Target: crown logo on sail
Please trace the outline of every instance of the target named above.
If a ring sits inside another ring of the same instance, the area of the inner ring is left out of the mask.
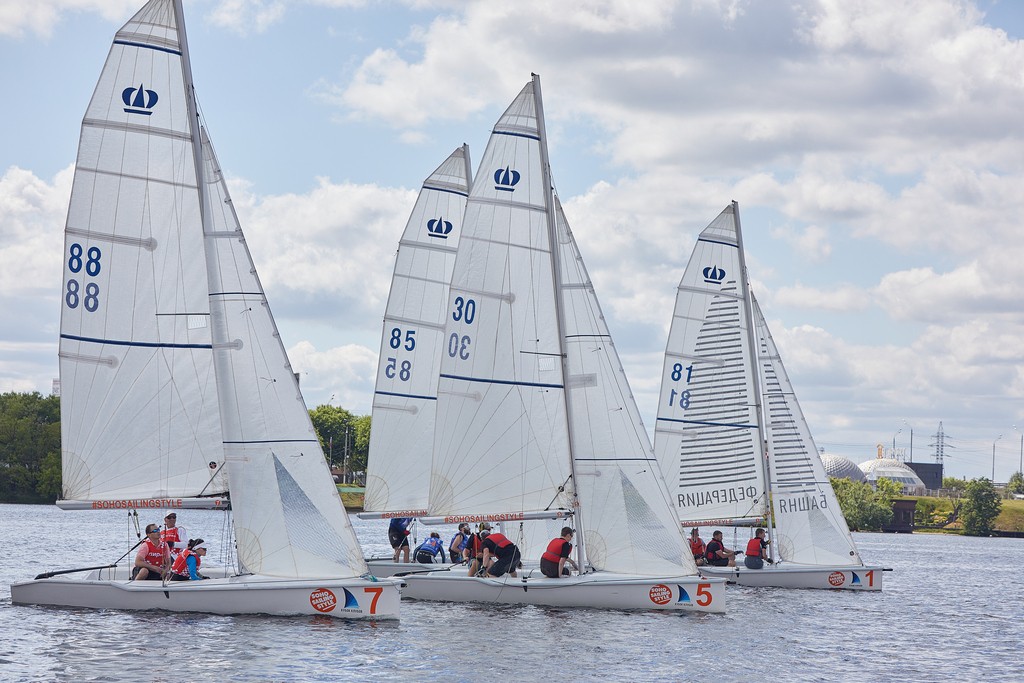
[[[427,230],[429,236],[443,239],[447,238],[448,234],[452,231],[453,225],[450,221],[445,221],[441,215],[438,218],[429,220],[427,223]]]
[[[715,284],[721,284],[725,278],[726,272],[725,270],[716,266],[709,266],[703,269],[703,273],[706,283]]]
[[[514,186],[519,182],[521,175],[518,171],[509,169],[509,167],[496,170],[494,174],[495,189],[501,191],[514,192]]]
[[[152,115],[152,109],[158,101],[158,96],[156,92],[152,90],[146,90],[141,82],[138,88],[130,87],[123,90],[122,95],[122,100],[127,107],[123,110],[128,113],[147,115]]]

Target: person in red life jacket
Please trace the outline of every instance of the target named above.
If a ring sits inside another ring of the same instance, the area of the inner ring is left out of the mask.
[[[171,567],[170,579],[174,581],[202,580],[208,578],[198,573],[201,563],[201,559],[206,556],[208,547],[202,538],[188,541],[186,549],[182,551],[174,561]]]
[[[765,528],[757,528],[755,532],[755,536],[748,541],[747,547],[745,552],[744,565],[749,569],[762,569],[765,561],[771,564],[772,560],[765,554],[765,550],[771,542],[765,538]]]
[[[479,524],[477,532],[469,536],[464,554],[464,558],[469,567],[468,576],[474,576],[482,570],[483,564],[483,538],[491,529],[490,524],[483,522]]]
[[[134,580],[161,580],[170,562],[170,555],[167,545],[160,540],[161,533],[159,525],[149,524],[146,528],[146,537],[141,544],[135,558],[133,571],[130,577]]]
[[[517,577],[516,570],[520,565],[521,554],[517,546],[501,533],[482,530],[483,560],[484,574],[489,577],[499,577],[507,573],[512,577]]]
[[[692,528],[689,541],[690,548],[696,565],[701,566],[706,564],[706,545],[700,537],[698,528]]]
[[[431,532],[430,537],[417,547],[413,557],[417,563],[426,564],[434,563],[438,553],[441,553],[442,561],[444,560],[444,556],[443,543],[438,532]]]
[[[723,536],[720,530],[713,531],[712,541],[707,544],[706,555],[707,564],[715,566],[724,566],[735,567],[735,561],[736,551],[726,549],[723,544],[722,540]]]
[[[184,528],[176,526],[177,516],[174,510],[170,509],[166,511],[164,519],[164,528],[161,532],[161,540],[167,544],[173,558],[175,558],[188,546],[188,537]]]
[[[468,545],[471,536],[470,531],[470,527],[466,522],[459,525],[457,533],[453,536],[448,549],[450,561],[455,564],[465,561],[465,550]]]
[[[542,573],[549,578],[558,578],[571,575],[569,569],[564,566],[567,562],[579,573],[579,567],[570,556],[572,549],[571,541],[574,535],[574,530],[569,527],[562,527],[561,536],[550,541],[540,560],[540,568]]]

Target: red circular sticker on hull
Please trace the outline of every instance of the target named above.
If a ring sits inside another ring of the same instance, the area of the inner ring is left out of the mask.
[[[313,608],[322,613],[327,613],[333,610],[337,604],[337,599],[334,593],[330,590],[325,588],[314,590],[310,595],[310,602]]]
[[[834,587],[838,587],[844,584],[846,579],[844,573],[839,571],[835,571],[830,574],[828,578],[829,583]]]
[[[652,587],[649,592],[649,596],[652,602],[659,605],[664,605],[669,603],[672,598],[672,590],[667,586],[663,584],[659,584]]]

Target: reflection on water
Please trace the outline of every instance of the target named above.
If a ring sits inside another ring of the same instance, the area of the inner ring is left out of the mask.
[[[843,593],[728,587],[729,614],[637,613],[533,607],[403,602],[401,622],[349,622],[318,616],[294,618],[79,610],[11,606],[9,584],[47,570],[106,563],[121,556],[135,541],[122,512],[64,512],[48,506],[0,505],[0,544],[6,559],[0,563],[0,680],[72,681],[129,679],[363,681],[386,676],[405,681],[457,681],[553,679],[655,681],[706,680],[708,667],[720,667],[722,681],[772,676],[778,680],[847,681],[1024,680],[1020,650],[1024,637],[1024,540],[857,534],[863,558],[893,567],[882,593]],[[223,539],[224,513],[187,510],[180,520],[194,538]],[[389,554],[385,522],[352,519],[367,554]],[[755,677],[748,663],[753,652],[760,663]]]

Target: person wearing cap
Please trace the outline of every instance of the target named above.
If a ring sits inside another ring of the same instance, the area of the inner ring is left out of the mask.
[[[483,522],[478,525],[478,532],[470,534],[464,553],[465,560],[469,568],[468,575],[473,576],[480,572],[483,566],[483,539],[491,528],[488,522]]]
[[[187,546],[174,561],[171,567],[170,579],[174,581],[202,580],[208,578],[198,573],[202,558],[206,556],[208,547],[202,538],[188,541]]]
[[[549,578],[557,578],[570,575],[570,570],[564,566],[567,562],[579,573],[579,567],[570,556],[573,547],[571,541],[574,535],[574,530],[570,527],[563,527],[560,536],[550,541],[540,560],[540,568],[542,573]]]
[[[181,552],[187,548],[188,537],[184,528],[176,526],[177,518],[176,511],[172,509],[168,509],[165,513],[164,522],[164,528],[161,532],[161,540],[167,544],[173,558],[177,558]]]
[[[389,543],[394,550],[393,561],[398,563],[400,554],[405,558],[401,562],[409,563],[410,546],[408,538],[413,520],[411,517],[396,517],[391,519],[388,530]]]
[[[167,545],[161,541],[161,531],[158,524],[147,524],[146,529],[146,538],[141,542],[139,550],[135,558],[133,571],[131,576],[133,580],[162,580],[170,561],[170,557]]]
[[[704,542],[700,537],[698,528],[692,528],[689,541],[690,548],[696,565],[701,566],[706,564],[706,546]]]
[[[512,577],[517,577],[516,570],[520,564],[521,554],[517,546],[501,533],[497,532],[491,532],[487,530],[481,531],[483,551],[483,565],[486,577],[497,578],[507,573]]]

